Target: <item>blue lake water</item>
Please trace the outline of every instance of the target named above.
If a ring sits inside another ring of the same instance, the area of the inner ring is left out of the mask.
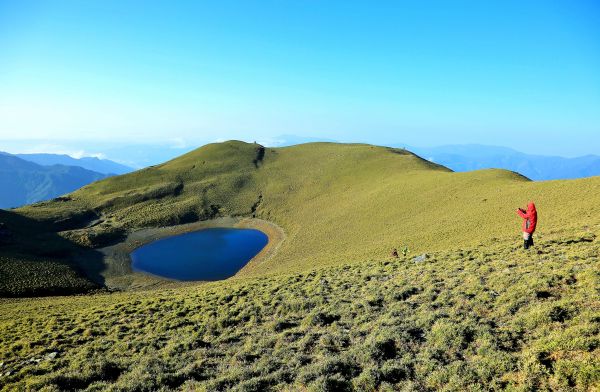
[[[212,228],[165,238],[153,242],[136,249],[131,253],[132,267],[134,271],[140,271],[166,278],[184,281],[208,281],[225,279],[232,276],[263,249],[268,244],[268,238],[262,231],[251,229],[223,228]]]

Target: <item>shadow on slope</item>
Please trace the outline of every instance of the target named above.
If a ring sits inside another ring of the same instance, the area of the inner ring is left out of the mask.
[[[105,267],[102,254],[94,250],[83,248],[62,237],[55,231],[56,225],[41,222],[10,211],[0,210],[0,219],[3,229],[0,238],[0,297],[62,295],[80,293],[101,288],[105,284],[101,272]],[[75,263],[76,258],[85,261],[82,263]]]

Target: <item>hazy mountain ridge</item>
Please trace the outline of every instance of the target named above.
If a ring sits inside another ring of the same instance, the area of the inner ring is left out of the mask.
[[[43,166],[6,153],[0,153],[0,187],[2,191],[0,195],[0,208],[12,208],[44,200],[51,199],[64,194],[69,193],[90,183],[107,177],[107,175],[75,166],[59,165]]]
[[[446,166],[455,171],[461,172],[492,168],[498,168],[515,171],[533,180],[549,180],[582,178],[600,175],[600,156],[590,155],[570,158],[555,156],[536,155],[523,153],[510,148],[493,146],[477,145],[449,145],[437,147],[408,147],[412,151],[427,159]]]
[[[57,165],[76,166],[92,171],[104,174],[116,175],[125,174],[134,171],[134,169],[125,165],[106,159],[102,159],[95,157],[90,157],[74,158],[65,154],[36,153],[34,154],[12,154],[15,156],[30,162],[45,166]]]

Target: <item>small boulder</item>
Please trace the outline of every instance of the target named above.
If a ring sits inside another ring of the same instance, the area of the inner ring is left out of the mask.
[[[428,255],[427,254],[424,254],[417,256],[413,258],[413,262],[415,262],[416,263],[425,261],[428,257]]]
[[[54,351],[55,352],[48,353],[45,357],[46,360],[52,360],[56,358],[58,354],[58,352]]]

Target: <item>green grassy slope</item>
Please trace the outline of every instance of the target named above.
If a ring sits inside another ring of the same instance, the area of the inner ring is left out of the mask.
[[[532,391],[595,391],[600,385],[600,278],[598,271],[600,227],[578,236],[559,231],[539,243],[538,251],[525,252],[515,245],[499,243],[451,252],[433,252],[426,261],[415,263],[410,258],[346,264],[275,276],[241,279],[168,290],[20,300],[0,301],[0,390],[168,391],[173,390],[218,391],[344,391],[348,390],[367,391],[472,391],[495,390]]]
[[[89,236],[102,238],[123,230],[182,223],[219,216],[254,216],[276,223],[284,229],[287,237],[275,256],[266,262],[244,270],[244,274],[253,275],[302,269],[354,260],[368,260],[387,256],[392,248],[407,245],[413,253],[469,246],[494,239],[519,238],[520,220],[513,211],[531,199],[536,201],[540,214],[539,236],[563,228],[576,228],[600,222],[600,177],[568,181],[531,182],[516,173],[500,170],[488,170],[465,173],[455,173],[426,161],[406,151],[375,146],[314,143],[284,148],[272,149],[240,142],[228,142],[206,146],[164,164],[127,175],[107,179],[75,191],[67,201],[42,203],[18,210],[20,214],[37,221],[61,221],[61,229],[82,227],[88,214],[96,215],[102,221],[92,228],[70,233],[67,237],[89,245]]]

